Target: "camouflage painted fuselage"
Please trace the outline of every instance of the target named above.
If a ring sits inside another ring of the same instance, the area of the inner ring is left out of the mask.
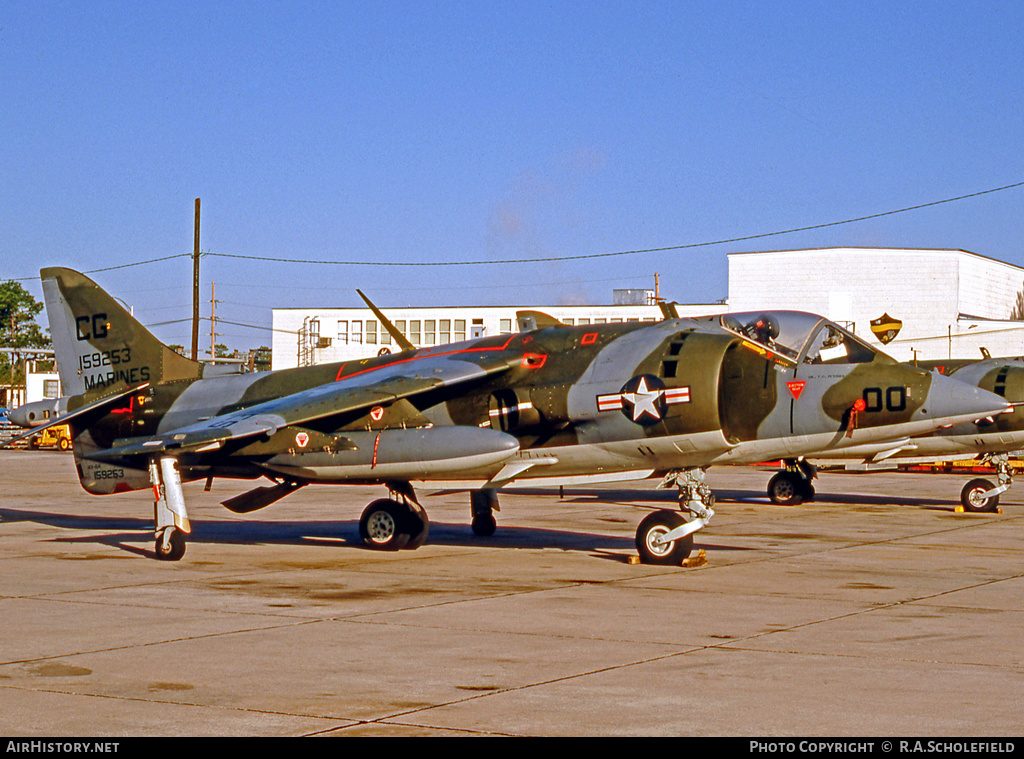
[[[1003,402],[980,390],[894,361],[859,345],[846,360],[824,360],[806,346],[789,349],[751,338],[713,319],[668,319],[663,322],[557,326],[342,363],[263,373],[210,376],[215,369],[180,357],[157,340],[87,277],[65,269],[44,269],[42,274],[62,382],[74,395],[67,404],[81,480],[88,492],[106,493],[149,487],[148,460],[155,455],[176,457],[184,478],[266,476],[294,482],[362,482],[455,480],[496,487],[530,478],[573,483],[578,478],[638,478],[677,469],[756,461],[861,445],[932,431],[939,426],[1003,410]],[[813,336],[827,325],[834,345],[835,324],[801,313]]]

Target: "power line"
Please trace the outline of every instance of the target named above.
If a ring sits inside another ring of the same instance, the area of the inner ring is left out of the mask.
[[[505,259],[462,261],[401,262],[395,261],[339,261],[255,256],[238,254],[210,253],[205,255],[229,258],[274,262],[323,265],[400,267],[405,266],[433,267],[438,266],[470,266],[494,264],[515,264],[569,261],[615,257],[698,248],[746,241],[826,228],[869,220],[959,201],[1024,186],[1024,181],[1012,184],[959,196],[848,219],[776,231],[710,241],[654,248],[613,252],[537,258]]]
[[[131,263],[91,270],[84,272],[86,274],[91,274],[126,268],[164,261],[178,258],[187,257],[191,258],[193,254],[175,254],[169,256]]]
[[[235,259],[302,264],[353,266],[417,267],[460,266],[473,266],[493,264],[526,264],[595,259],[691,249],[741,242],[833,227],[865,221],[960,201],[1017,188],[1024,186],[1024,180],[999,187],[907,207],[835,221],[787,229],[716,240],[661,247],[612,252],[535,258],[453,261],[405,262],[399,261],[338,261],[319,259],[299,259],[210,252],[202,252],[201,255]],[[150,264],[195,255],[190,253],[182,253],[114,266],[91,270],[84,273],[91,274]],[[12,280],[19,282],[36,280],[37,276]]]
[[[91,274],[127,268],[165,261],[177,258],[186,257],[192,258],[192,254],[174,254],[168,256],[103,268],[90,270],[82,272],[86,274]],[[30,282],[39,280],[39,276],[14,279],[10,281],[23,282]]]

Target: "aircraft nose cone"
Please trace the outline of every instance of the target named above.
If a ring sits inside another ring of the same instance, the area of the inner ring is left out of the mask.
[[[949,424],[968,422],[1009,411],[1013,408],[1006,399],[992,393],[949,377],[933,374],[932,383],[924,410],[927,416],[935,420],[943,420]]]

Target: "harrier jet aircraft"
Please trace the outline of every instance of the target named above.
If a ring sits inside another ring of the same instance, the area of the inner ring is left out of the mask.
[[[994,465],[998,485],[985,478],[972,478],[961,491],[961,504],[966,512],[996,511],[1000,494],[1009,489],[1013,475],[1008,453],[1024,449],[1024,413],[1012,413],[981,418],[947,427],[930,434],[890,441],[886,446],[872,446],[862,450],[852,449],[826,451],[806,456],[811,461],[822,463],[846,463],[849,468],[868,471],[892,468],[896,465],[980,457]],[[921,366],[998,395],[1016,406],[1024,404],[1024,358],[991,358],[986,352],[983,359],[930,362]],[[793,505],[814,497],[812,482],[816,468],[806,460],[789,459],[786,463],[786,469],[772,477],[768,487],[768,495],[773,502],[782,505]],[[883,402],[881,396],[875,395],[868,399],[877,406]]]
[[[269,479],[273,482],[223,502],[238,514],[262,508],[301,487],[316,483],[374,483],[386,486],[392,496],[371,502],[360,517],[360,533],[367,546],[382,549],[416,548],[427,538],[429,523],[412,483],[455,481],[472,483],[470,503],[474,533],[493,534],[497,491],[512,483],[568,484],[656,477],[679,488],[680,510],[658,510],[641,521],[635,541],[644,562],[677,564],[690,553],[694,533],[712,517],[713,495],[702,479],[707,466],[800,456],[815,451],[875,445],[1004,412],[1009,404],[997,395],[890,359],[822,317],[793,312],[568,327],[539,312],[520,312],[520,332],[415,350],[402,338],[403,352],[359,360],[278,371],[217,376],[217,368],[188,360],[161,343],[101,288],[79,272],[49,267],[40,272],[61,380],[68,397],[66,414],[25,434],[36,434],[51,423],[70,424],[80,483],[89,494],[108,494],[153,487],[155,498],[155,554],[160,559],[180,560],[190,528],[181,482],[216,478]]]

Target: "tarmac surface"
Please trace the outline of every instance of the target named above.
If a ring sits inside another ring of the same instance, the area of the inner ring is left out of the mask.
[[[0,736],[233,736],[380,735],[1009,736],[1021,734],[1020,704],[1024,702],[1024,491],[1017,485],[1002,497],[1003,514],[954,514],[966,475],[822,474],[815,503],[786,508],[770,505],[764,490],[771,473],[747,468],[711,469],[707,478],[717,495],[716,516],[695,538],[708,563],[696,568],[631,565],[635,527],[649,509],[673,506],[675,491],[655,491],[653,482],[502,494],[497,534],[484,540],[471,535],[467,493],[418,493],[431,518],[430,539],[420,550],[380,554],[360,546],[357,520],[366,503],[385,494],[383,488],[310,486],[253,515],[233,515],[218,504],[252,485],[219,479],[208,494],[200,482],[184,486],[194,531],[182,562],[154,560],[150,492],[93,498],[79,488],[70,454],[0,450]]]

